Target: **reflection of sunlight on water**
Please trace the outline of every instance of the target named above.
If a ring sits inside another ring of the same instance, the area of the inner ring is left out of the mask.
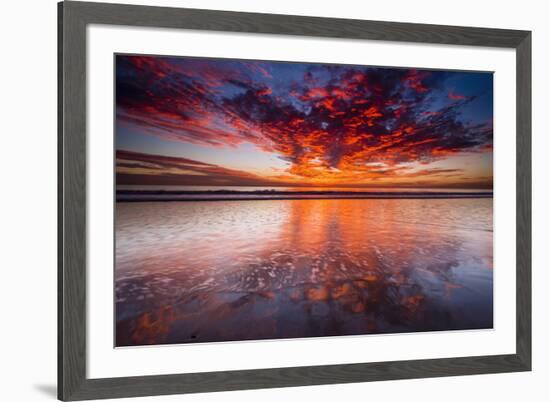
[[[117,345],[196,342],[231,340],[478,328],[492,328],[492,199],[416,200],[313,200],[139,203],[117,203],[116,253]]]

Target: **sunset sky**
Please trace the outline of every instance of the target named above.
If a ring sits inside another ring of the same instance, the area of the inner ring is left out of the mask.
[[[358,66],[176,57],[158,57],[117,55],[116,60],[116,157],[117,185],[247,186],[344,187],[396,187],[492,189],[493,101],[493,73],[420,70]]]

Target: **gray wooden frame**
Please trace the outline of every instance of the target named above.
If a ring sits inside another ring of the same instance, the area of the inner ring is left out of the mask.
[[[58,128],[58,397],[62,400],[92,399],[296,386],[508,372],[531,371],[531,32],[527,31],[324,18],[126,5],[76,2],[58,3]],[[112,378],[90,379],[86,377],[86,63],[86,28],[90,23],[144,27],[154,27],[360,39],[509,48],[516,49],[516,63],[517,219],[517,311],[516,354],[502,355],[300,367]]]

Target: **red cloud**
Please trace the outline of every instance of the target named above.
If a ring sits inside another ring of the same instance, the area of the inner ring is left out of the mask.
[[[406,85],[415,90],[419,92],[427,92],[428,88],[424,85],[423,80],[426,76],[426,72],[420,72],[416,70],[410,70],[405,77],[404,81],[405,81]]]
[[[459,94],[457,94],[453,92],[449,92],[448,95],[449,99],[454,100],[463,100],[468,99],[464,96]]]
[[[290,174],[285,174],[268,177],[264,177],[238,170],[186,158],[147,154],[117,149],[116,158],[117,184],[140,184],[169,185],[250,186],[299,186],[305,184],[301,182],[296,182]],[[421,179],[437,186],[437,178],[454,177],[462,175],[462,170],[434,168],[415,171],[412,167],[385,167],[378,165],[358,167],[355,173],[333,172],[334,177],[343,176],[351,180],[350,183],[361,184],[357,180],[366,176],[373,181],[390,178],[407,179]],[[325,173],[308,168],[322,165],[309,160],[309,164],[295,164],[289,173],[314,179]]]
[[[287,94],[274,94],[273,88],[264,82],[250,82],[250,71],[268,71],[257,62],[240,62],[241,68],[213,61],[190,59],[183,63],[155,57],[118,56],[117,91],[117,118],[119,123],[137,125],[149,133],[173,140],[212,146],[234,146],[244,142],[252,143],[264,151],[274,153],[291,164],[287,173],[298,178],[332,181],[357,180],[358,175],[372,178],[405,173],[396,168],[403,162],[428,162],[463,152],[490,152],[492,144],[492,124],[466,124],[459,120],[457,108],[452,105],[434,111],[429,99],[434,89],[427,84],[431,78],[428,71],[389,69],[358,70],[352,67],[343,67],[336,73],[329,68],[318,67],[329,80],[323,80],[313,72],[306,72],[303,82],[294,82]],[[450,92],[448,98],[468,102],[470,98]],[[382,164],[386,170],[372,169],[374,163]]]

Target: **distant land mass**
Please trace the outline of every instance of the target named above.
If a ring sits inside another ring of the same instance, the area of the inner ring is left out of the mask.
[[[210,201],[255,200],[314,199],[451,199],[474,198],[493,198],[493,191],[462,192],[454,191],[362,191],[304,190],[288,191],[270,189],[245,191],[225,189],[215,190],[147,190],[119,189],[116,193],[117,202],[169,201]]]

